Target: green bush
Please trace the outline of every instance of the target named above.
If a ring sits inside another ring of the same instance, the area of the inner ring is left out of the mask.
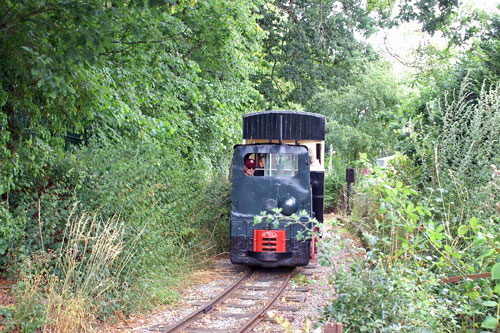
[[[31,148],[41,154],[35,157],[44,162],[39,170],[24,170],[19,173],[17,184],[27,183],[26,187],[10,193],[9,218],[16,218],[25,223],[17,223],[15,237],[9,238],[4,265],[8,263],[20,269],[23,262],[39,253],[45,253],[49,259],[44,265],[44,269],[58,281],[63,281],[69,272],[59,265],[59,256],[50,253],[58,253],[69,239],[65,232],[70,215],[79,215],[93,211],[99,221],[108,221],[118,217],[122,224],[123,249],[117,260],[127,264],[120,269],[101,269],[98,278],[103,282],[113,277],[113,288],[104,288],[98,300],[99,306],[92,309],[90,318],[102,320],[119,312],[127,312],[174,300],[177,296],[173,288],[181,276],[211,256],[227,249],[227,232],[230,207],[230,184],[225,176],[203,169],[201,165],[192,164],[182,158],[181,154],[167,147],[161,148],[153,144],[125,141],[119,146],[103,139],[75,149],[60,156],[50,152],[43,153],[43,147]],[[33,297],[42,297],[48,292],[39,286],[45,284],[30,278],[27,283],[33,291]],[[26,323],[23,317],[18,314],[13,317],[13,327],[22,328]],[[84,278],[90,273],[85,265],[76,269],[74,277]],[[85,244],[86,250],[81,253],[85,257],[92,253],[97,243],[92,242]],[[24,276],[37,276],[37,271],[24,269]],[[106,223],[94,231],[100,236],[106,229]],[[83,293],[82,300],[88,295],[93,300],[92,293]],[[78,285],[77,278],[70,278]],[[58,294],[70,295],[66,291]],[[43,313],[36,317],[44,318]]]
[[[451,276],[481,273],[490,270],[497,261],[500,245],[499,215],[493,203],[498,197],[496,193],[500,183],[500,174],[495,166],[492,166],[489,182],[480,188],[488,193],[489,200],[484,202],[490,204],[490,212],[487,218],[479,218],[473,217],[467,220],[465,212],[475,210],[463,194],[467,192],[458,181],[450,183],[436,182],[437,190],[428,185],[419,192],[409,185],[405,185],[402,181],[408,181],[407,173],[391,168],[382,170],[374,166],[371,176],[363,178],[357,185],[351,225],[364,228],[361,234],[371,251],[371,256],[387,267],[394,265],[404,268],[407,273],[418,272],[423,269],[439,276]],[[498,296],[492,285],[492,281],[486,280],[466,280],[462,283],[442,285],[431,294],[440,302],[453,304],[453,322],[447,324],[447,331],[459,326],[464,329],[491,328],[495,312],[492,304],[497,304]],[[350,311],[357,307],[356,302],[346,301],[344,306]],[[396,165],[401,165],[396,158]],[[341,276],[337,279],[347,279]],[[378,318],[383,314],[376,314]]]
[[[325,190],[324,207],[325,213],[331,212],[338,208],[340,204],[341,200],[342,193],[342,189],[345,184],[345,167],[344,163],[339,155],[335,154],[329,158],[325,162],[327,166],[325,173]]]
[[[117,213],[127,226],[126,238],[130,239],[140,233],[136,246],[138,250],[130,262],[137,272],[128,281],[138,289],[134,294],[139,299],[129,301],[134,304],[142,302],[142,294],[147,293],[149,297],[147,302],[164,302],[165,289],[180,275],[197,262],[223,250],[227,242],[227,224],[230,206],[230,184],[224,176],[207,172],[197,165],[190,165],[173,152],[150,145],[133,145],[121,147],[104,145],[90,147],[83,151],[80,163],[84,180],[78,191],[80,202],[85,203],[86,209],[98,211],[105,219]]]
[[[455,327],[456,322],[453,317],[453,309],[455,305],[452,301],[439,297],[437,293],[438,288],[436,276],[423,269],[416,270],[397,265],[390,268],[385,268],[380,263],[372,269],[368,263],[364,261],[351,263],[350,268],[344,267],[336,271],[333,277],[335,282],[337,298],[332,301],[324,310],[323,315],[325,319],[340,322],[346,327],[345,332],[390,332],[443,331]]]
[[[42,140],[34,139],[28,141],[25,145],[19,146],[16,152],[8,159],[6,154],[1,157],[9,161],[12,168],[10,176],[2,189],[4,201],[0,203],[0,246],[0,270],[6,269],[8,263],[15,263],[21,257],[37,251],[53,248],[54,244],[61,240],[61,232],[76,200],[75,189],[81,181],[78,171],[66,157],[59,151],[53,149]]]

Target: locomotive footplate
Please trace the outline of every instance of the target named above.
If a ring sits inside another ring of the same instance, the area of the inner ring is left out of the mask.
[[[304,266],[308,264],[311,249],[310,248],[310,242],[299,241],[295,239],[287,240],[286,248],[288,251],[277,252],[271,251],[254,251],[253,246],[255,241],[251,238],[241,237],[231,237],[231,254],[230,258],[232,263],[253,266],[269,267],[292,266]]]
[[[261,261],[270,262],[274,262],[292,257],[293,253],[289,251],[287,252],[257,252],[249,250],[248,252],[248,256],[253,257]]]

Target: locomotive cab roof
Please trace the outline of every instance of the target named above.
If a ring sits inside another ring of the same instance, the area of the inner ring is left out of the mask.
[[[302,145],[306,146],[312,156],[312,160],[316,163],[311,164],[311,171],[324,171],[325,131],[326,121],[326,117],[322,115],[313,113],[298,111],[283,111],[267,111],[250,113],[243,116],[243,144],[263,144],[267,143],[297,145]]]
[[[297,141],[301,140],[320,141],[325,141],[325,136],[326,116],[313,113],[297,111],[286,111],[267,111],[250,113],[243,116],[243,140],[288,140]]]

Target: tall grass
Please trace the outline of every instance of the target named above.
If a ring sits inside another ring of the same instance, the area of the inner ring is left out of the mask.
[[[39,328],[43,331],[52,332],[81,332],[91,331],[98,318],[103,306],[109,301],[109,295],[115,293],[123,287],[120,281],[126,280],[130,268],[128,264],[134,252],[134,246],[141,234],[128,241],[124,240],[125,226],[117,217],[104,221],[93,215],[83,213],[79,217],[71,215],[67,222],[63,241],[59,249],[52,253],[42,252],[37,256],[28,261],[16,290],[17,306],[13,313],[12,328],[28,331]]]

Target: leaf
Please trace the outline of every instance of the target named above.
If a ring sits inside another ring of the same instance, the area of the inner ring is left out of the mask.
[[[418,192],[416,190],[412,189],[408,190],[410,191],[410,194],[417,195],[418,195]]]
[[[476,218],[474,217],[473,216],[470,220],[470,224],[472,228],[473,227],[474,228],[477,224],[478,222]]]
[[[471,280],[466,280],[464,284],[466,291],[471,291],[474,286],[474,282]]]
[[[443,246],[446,251],[446,252],[451,253],[453,252],[453,250],[449,245],[445,245]]]
[[[477,246],[479,246],[485,243],[485,241],[484,237],[480,236],[474,238],[474,244]]]
[[[495,250],[494,249],[490,249],[488,250],[483,252],[479,257],[479,258],[483,258],[488,257],[495,253]],[[499,279],[500,277],[500,276],[498,277]],[[500,272],[499,273],[500,275]]]
[[[500,263],[496,263],[491,269],[492,279],[500,279]]]
[[[468,296],[474,299],[477,299],[480,295],[478,291],[474,291],[466,293],[466,296]]]
[[[466,225],[462,225],[460,226],[459,226],[458,230],[458,234],[461,236],[465,235],[468,231],[468,226]]]
[[[417,222],[419,219],[418,215],[417,215],[413,213],[409,213],[408,215],[410,219],[414,222]]]
[[[492,329],[496,329],[498,323],[496,318],[489,316],[482,322],[481,327],[483,328]]]
[[[53,91],[50,91],[47,95],[49,98],[54,99],[57,97],[57,92],[55,90],[51,90]]]
[[[483,306],[490,307],[495,307],[499,304],[497,302],[493,301],[486,301],[482,303]]]
[[[500,295],[500,284],[496,284],[495,288],[494,289],[494,293],[497,293],[495,294]]]

